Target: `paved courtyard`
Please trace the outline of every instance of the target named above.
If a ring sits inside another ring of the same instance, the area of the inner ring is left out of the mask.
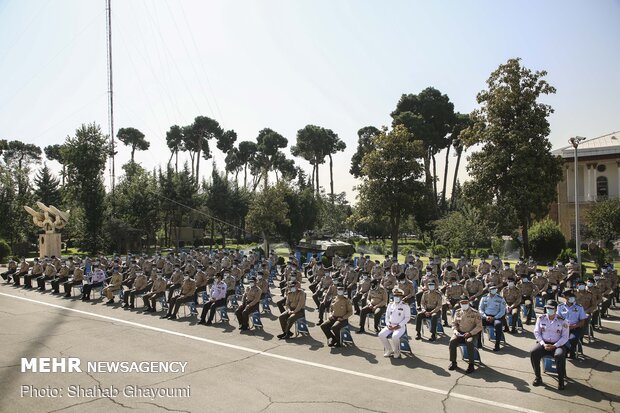
[[[613,308],[594,342],[586,345],[581,360],[567,362],[568,385],[561,393],[554,375],[543,375],[544,387],[531,387],[533,376],[529,360],[529,350],[533,344],[533,325],[516,335],[507,334],[507,344],[500,353],[493,353],[488,346],[481,353],[483,364],[471,375],[464,375],[465,362],[459,362],[459,371],[448,372],[448,336],[441,336],[435,343],[411,340],[414,357],[398,360],[386,359],[375,335],[354,335],[355,348],[335,349],[328,347],[320,329],[314,325],[319,317],[309,297],[307,315],[311,336],[282,341],[274,337],[281,332],[275,316],[263,315],[264,329],[240,334],[236,321],[207,327],[196,324],[196,317],[183,314],[177,321],[163,320],[156,314],[125,310],[118,305],[106,306],[99,299],[88,303],[2,284],[0,288],[0,382],[0,412],[103,412],[131,410],[150,412],[165,411],[194,412],[289,412],[293,411],[352,412],[356,411],[405,412],[421,409],[426,412],[611,412],[619,407],[620,348],[620,311]],[[87,371],[87,363],[97,361],[170,361],[187,363],[184,371],[151,373]],[[80,359],[82,372],[64,373],[21,372],[21,359],[35,357],[72,357]],[[357,324],[359,318],[353,315],[352,324]],[[280,312],[272,305],[274,315]],[[410,323],[409,332],[415,331]]]

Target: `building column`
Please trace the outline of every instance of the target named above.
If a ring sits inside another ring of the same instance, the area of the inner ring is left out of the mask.
[[[566,164],[565,167],[566,190],[566,199],[569,203],[570,201],[570,196],[569,198],[570,190],[570,183],[569,179],[570,175],[570,168],[568,164]],[[619,163],[619,174],[620,172],[620,161]],[[558,192],[558,197],[559,195],[559,190]],[[559,206],[559,202],[558,200],[558,204]]]
[[[592,165],[592,169],[591,186],[592,201],[597,201],[597,188],[596,184],[597,174],[597,163],[593,163]]]
[[[618,179],[618,191],[617,196],[620,196],[620,161],[617,161],[617,165]]]
[[[584,202],[590,200],[590,165],[588,164],[584,164],[584,185],[583,190],[584,198]]]

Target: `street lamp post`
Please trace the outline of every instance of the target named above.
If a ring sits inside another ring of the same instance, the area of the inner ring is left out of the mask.
[[[575,212],[575,239],[578,267],[581,272],[581,263],[580,240],[580,234],[579,211],[578,188],[578,149],[579,143],[586,139],[583,137],[573,137],[569,139],[569,143],[573,146],[574,150],[574,181],[575,186],[574,190]]]

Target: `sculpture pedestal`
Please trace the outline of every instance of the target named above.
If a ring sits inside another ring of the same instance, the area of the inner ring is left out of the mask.
[[[39,243],[40,259],[46,256],[50,257],[52,256],[61,257],[61,233],[46,233],[39,235]]]

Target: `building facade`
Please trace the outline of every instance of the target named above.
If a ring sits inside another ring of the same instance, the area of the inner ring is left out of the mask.
[[[596,202],[613,198],[620,196],[620,131],[583,141],[578,147],[577,178],[577,193],[575,193],[575,175],[574,148],[570,145],[551,152],[555,155],[561,156],[564,162],[563,169],[563,180],[558,184],[557,193],[557,200],[551,205],[550,216],[560,227],[567,240],[575,238],[575,202],[579,202],[580,227],[584,231],[586,211]]]

